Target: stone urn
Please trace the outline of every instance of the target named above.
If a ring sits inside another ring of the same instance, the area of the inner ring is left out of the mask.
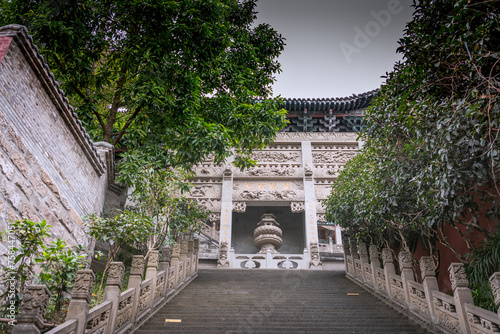
[[[257,225],[259,226],[254,230],[254,243],[257,249],[259,249],[258,254],[265,254],[269,250],[274,254],[280,253],[276,250],[282,246],[282,231],[279,226],[275,219],[276,217],[272,214],[269,213],[262,215],[261,220]]]

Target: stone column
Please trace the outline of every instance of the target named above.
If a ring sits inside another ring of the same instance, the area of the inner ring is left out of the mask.
[[[305,226],[306,236],[305,234],[306,244],[311,254],[312,254],[311,247],[310,249],[312,243],[318,243],[317,213],[316,212],[316,198],[314,189],[313,166],[312,149],[311,142],[307,141],[301,142],[302,161],[304,174],[303,175],[303,179],[305,203]]]
[[[29,285],[25,287],[23,299],[17,317],[18,324],[13,329],[12,334],[40,334],[44,327],[46,310],[51,296],[51,293],[45,285]]]
[[[232,224],[232,217],[233,203],[232,199],[233,195],[233,174],[231,168],[230,170],[231,161],[227,161],[226,168],[223,173],[221,205],[220,231],[219,244],[219,249],[223,248],[222,247],[223,243],[225,243],[228,250],[231,246]],[[226,259],[223,261],[227,261],[227,257]]]
[[[196,258],[194,269],[194,273],[197,274],[198,272],[199,254],[199,246],[200,244],[199,239],[195,238],[193,241],[193,251]]]
[[[500,272],[495,272],[489,279],[492,292],[494,297],[494,301],[497,306],[500,306]],[[500,307],[498,310],[499,320],[500,318]]]
[[[172,254],[170,262],[170,267],[175,267],[174,274],[174,284],[173,288],[176,289],[179,284],[178,285],[179,275],[179,265],[180,249],[180,245],[178,244],[174,244],[172,250]]]
[[[187,267],[186,269],[187,260],[186,262],[187,257],[188,247],[188,242],[186,241],[181,241],[180,244],[180,254],[179,261],[183,262],[183,267],[182,272],[179,272],[179,283],[183,283],[186,277]]]
[[[409,252],[401,250],[398,255],[398,259],[404,291],[405,291],[405,297],[406,303],[408,308],[411,308],[410,294],[408,285],[407,281],[413,281],[415,280],[412,268],[413,267],[412,262],[412,256]]]
[[[85,269],[76,271],[74,285],[71,294],[71,300],[69,304],[67,313],[66,320],[77,319],[78,323],[77,329],[75,334],[83,334],[85,330],[87,318],[89,311],[89,305],[94,284],[95,276],[91,269]]]
[[[368,263],[368,251],[366,245],[366,243],[362,242],[358,242],[358,252],[360,260],[361,265],[362,279],[361,277],[362,282],[366,283],[365,263]]]
[[[382,256],[384,271],[385,278],[386,282],[386,286],[387,292],[389,299],[392,299],[392,293],[390,281],[390,274],[394,274],[395,272],[395,266],[394,266],[392,250],[388,248],[383,248],[382,251]]]
[[[135,320],[137,316],[137,310],[139,302],[140,292],[140,288],[144,272],[144,255],[133,255],[128,285],[128,288],[135,288],[134,296],[134,300],[131,315],[131,322],[135,323]]]
[[[353,276],[352,271],[351,273],[352,269],[351,262],[349,261],[348,256],[351,256],[350,244],[347,237],[345,236],[343,236],[343,243],[344,257],[344,261],[346,269],[346,275]]]
[[[156,288],[157,278],[159,259],[159,254],[158,250],[151,250],[148,256],[147,263],[145,280],[152,279],[151,290],[151,295],[148,304],[149,307],[153,307]]]
[[[336,243],[340,245],[344,244],[343,243],[342,236],[342,228],[338,225],[335,226]]]
[[[110,311],[109,320],[107,330],[108,333],[113,333],[117,314],[120,294],[121,292],[124,273],[125,268],[122,262],[112,262],[108,270],[108,275],[104,292],[103,301],[111,301],[112,305]]]
[[[193,261],[194,261],[193,257],[194,247],[193,240],[189,240],[188,242],[187,251],[187,258],[190,259],[190,267],[188,268],[186,268],[186,276],[191,276],[193,272],[192,270],[193,266]]]
[[[449,266],[450,280],[452,285],[453,293],[453,299],[454,297],[456,311],[459,317],[459,320],[462,333],[471,333],[468,322],[467,317],[467,313],[464,306],[465,303],[469,303],[473,305],[474,303],[471,291],[468,287],[469,286],[469,282],[466,276],[464,264],[462,263],[451,263],[450,268]]]
[[[430,256],[421,256],[419,263],[424,291],[427,303],[430,316],[432,320],[432,324],[436,324],[436,318],[433,300],[432,299],[432,291],[439,291],[438,281],[436,277],[434,259]]]
[[[376,270],[381,267],[380,266],[380,261],[379,256],[380,258],[380,253],[377,246],[375,245],[370,245],[369,248],[369,255],[371,264],[372,276],[374,291],[378,290],[377,278],[377,274]]]

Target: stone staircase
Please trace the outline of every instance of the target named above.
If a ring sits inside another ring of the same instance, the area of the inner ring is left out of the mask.
[[[141,334],[164,333],[366,333],[428,333],[424,329],[344,277],[345,271],[326,271],[242,270],[200,269],[198,277],[177,296],[134,333]]]

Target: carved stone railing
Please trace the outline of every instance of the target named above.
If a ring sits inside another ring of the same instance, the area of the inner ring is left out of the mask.
[[[310,259],[308,250],[306,248],[303,254],[272,254],[269,249],[265,254],[235,254],[233,249],[229,253],[231,268],[242,269],[295,269],[309,269],[309,265]]]
[[[434,332],[454,334],[487,334],[500,333],[500,315],[473,305],[472,293],[468,287],[469,283],[465,274],[464,264],[452,263],[448,269],[453,291],[453,296],[439,292],[433,258],[426,256],[422,256],[419,261],[422,283],[415,282],[412,267],[413,261],[409,253],[401,251],[398,257],[398,261],[401,275],[395,273],[394,259],[391,250],[386,248],[382,250],[382,265],[380,262],[378,249],[373,245],[369,247],[370,257],[366,252],[366,245],[361,243],[357,245],[352,241],[344,240],[344,245],[349,245],[346,249],[345,257],[346,265],[346,277],[350,279],[378,297],[384,300],[396,309],[403,312]],[[490,281],[496,305],[500,305],[500,273],[496,272],[490,279]]]
[[[190,241],[189,251],[181,252],[178,245],[174,245],[172,251],[162,252],[163,257],[160,262],[158,251],[150,251],[146,267],[144,261],[144,257],[140,255],[133,256],[127,291],[121,292],[124,272],[124,265],[119,262],[112,262],[109,268],[103,302],[89,310],[89,305],[95,277],[91,270],[79,270],[76,274],[70,302],[65,322],[50,330],[45,334],[115,334],[132,333],[143,324],[158,310],[197,276],[199,243],[196,239],[195,242]],[[46,310],[50,296],[48,289],[44,286],[27,286],[18,316],[18,324],[13,329],[13,334],[25,333],[30,334],[40,333],[44,326]],[[179,263],[190,263],[188,268],[179,266]],[[178,261],[182,255],[183,261]]]

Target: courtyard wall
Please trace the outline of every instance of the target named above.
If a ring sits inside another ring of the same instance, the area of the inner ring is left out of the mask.
[[[9,25],[0,28],[0,230],[7,230],[9,222],[24,218],[36,221],[46,220],[51,227],[54,237],[59,237],[71,245],[79,244],[85,247],[91,247],[90,240],[85,233],[82,218],[89,213],[102,213],[106,190],[113,181],[113,147],[106,143],[94,144],[80,122],[32,40],[23,26]],[[0,245],[0,266],[6,265],[6,243]]]

